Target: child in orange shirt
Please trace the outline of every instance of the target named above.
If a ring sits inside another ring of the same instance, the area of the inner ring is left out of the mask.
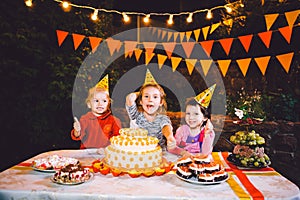
[[[116,117],[112,115],[111,108],[111,100],[109,96],[108,89],[108,75],[106,75],[97,85],[89,90],[88,96],[86,100],[86,103],[90,111],[81,117],[79,122],[76,117],[74,117],[75,121],[73,125],[74,128],[71,132],[71,138],[74,140],[81,141],[80,149],[91,148],[103,148],[109,145],[110,143],[109,139],[113,136],[119,135],[119,129],[121,128],[121,124],[120,120]]]

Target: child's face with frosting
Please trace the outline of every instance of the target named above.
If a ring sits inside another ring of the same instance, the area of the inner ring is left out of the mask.
[[[108,93],[102,92],[95,92],[94,95],[95,96],[91,99],[90,100],[89,105],[88,105],[91,110],[91,111],[94,115],[99,116],[106,112],[108,109],[109,102],[109,98],[107,94]]]
[[[200,126],[203,122],[205,118],[204,117],[203,113],[202,113],[199,105],[187,105],[186,109],[185,118],[186,123],[191,127],[189,128],[196,128]]]
[[[141,104],[144,111],[145,112],[150,115],[156,114],[157,111],[162,104],[160,91],[157,88],[153,87],[150,86],[143,89],[142,96],[140,103]]]

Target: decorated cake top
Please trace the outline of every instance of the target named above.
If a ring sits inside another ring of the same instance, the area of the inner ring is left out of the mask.
[[[149,132],[145,129],[139,128],[123,128],[119,130],[120,135],[123,136],[132,137],[143,138],[147,137],[148,133]]]

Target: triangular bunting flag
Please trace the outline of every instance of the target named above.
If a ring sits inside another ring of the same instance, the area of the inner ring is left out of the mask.
[[[140,49],[135,49],[134,51],[136,59],[137,63],[138,62],[140,57],[142,53],[142,50]]]
[[[181,44],[187,57],[188,58],[189,58],[194,47],[195,43],[196,42],[182,42]]]
[[[109,93],[109,86],[108,79],[109,81],[108,77],[108,73],[106,76],[99,81],[96,85],[96,87],[102,88]]]
[[[181,57],[171,57],[171,62],[173,73],[175,71],[179,64],[182,59]]]
[[[108,48],[110,52],[111,57],[116,50],[118,51],[120,48],[122,44],[121,41],[117,40],[115,40],[112,38],[107,38],[106,40]]]
[[[214,40],[210,40],[208,41],[204,41],[200,42],[200,44],[204,50],[208,57],[210,57],[211,51],[213,46]]]
[[[238,37],[246,52],[248,53],[249,49],[252,39],[253,35],[247,35],[243,36],[240,36]]]
[[[182,42],[183,41],[185,36],[185,32],[181,32],[179,33],[180,37],[180,42]]]
[[[208,72],[213,61],[214,60],[209,59],[207,60],[201,60],[199,61],[202,67],[202,69],[204,73],[205,77],[206,76]]]
[[[179,32],[174,32],[173,36],[174,34],[174,42],[178,41],[177,40],[177,38],[179,34]]]
[[[152,35],[155,35],[153,34],[157,31],[157,27],[153,27],[152,31]]]
[[[226,39],[221,39],[218,41],[222,44],[221,45],[226,53],[228,57],[230,51],[233,40],[233,38],[224,38]]]
[[[67,36],[68,34],[68,32],[59,30],[56,30],[58,41],[58,45],[61,46],[61,45]]]
[[[265,15],[265,19],[267,30],[268,31],[269,31],[271,27],[279,15],[278,13],[274,14],[269,14]]]
[[[186,34],[186,40],[189,41],[192,33],[192,31],[187,31]]]
[[[157,43],[155,42],[143,42],[144,47],[146,51],[146,55],[147,54],[151,55],[152,54]]]
[[[170,42],[166,43],[162,43],[163,46],[167,55],[168,55],[169,60],[170,59],[176,45],[176,43],[174,42]]]
[[[271,56],[263,56],[265,57],[260,57],[254,58],[254,59],[258,66],[262,74],[265,75],[266,70]]]
[[[97,48],[102,40],[102,38],[96,37],[94,37],[90,36],[89,39],[92,50],[92,52],[95,52]]]
[[[225,77],[231,62],[230,58],[229,60],[217,60],[217,62],[219,66],[221,73],[222,73],[223,77]]]
[[[258,33],[258,35],[267,48],[269,48],[272,34],[272,31],[268,31],[266,32]]]
[[[83,35],[72,33],[73,40],[74,46],[75,51],[79,46],[85,37],[84,35]]]
[[[190,76],[192,73],[194,68],[197,61],[197,59],[185,59],[185,60],[189,74]]]
[[[155,54],[154,53],[148,54],[150,53],[145,53],[145,63],[147,66]]]
[[[292,35],[292,31],[293,29],[291,27],[287,26],[285,27],[283,27],[278,29],[281,34],[285,39],[288,43],[290,43],[291,35]]]
[[[296,20],[300,12],[300,10],[296,10],[294,11],[286,12],[285,15],[287,21],[290,28],[292,28],[294,23],[295,23]]]
[[[124,41],[124,51],[125,55],[127,54],[131,57],[133,53],[133,52],[136,48],[138,42],[136,41]]]
[[[210,31],[210,35],[211,34],[219,27],[221,23],[219,22],[220,23],[212,24]]]
[[[162,30],[160,29],[158,29],[157,34],[157,38],[159,38],[161,36]]]
[[[203,36],[205,41],[207,38],[207,37],[210,26],[206,26],[208,27],[203,27],[202,30]]]
[[[167,32],[168,31],[164,31],[163,29],[161,36],[162,41],[163,40]]]
[[[157,54],[158,64],[160,70],[162,67],[162,66],[166,60],[167,58],[167,56],[159,54]]]
[[[289,53],[280,55],[278,55],[276,57],[279,61],[287,73],[289,72],[290,67],[291,63],[294,53],[295,52],[293,52]]]
[[[245,77],[249,67],[251,60],[251,58],[244,58],[246,59],[242,59],[236,60],[236,61],[241,71],[244,76]]]
[[[194,33],[195,41],[198,41],[200,34],[201,29],[197,29],[193,31]]]
[[[171,38],[173,34],[173,32],[168,32],[167,36],[167,40],[168,42]]]

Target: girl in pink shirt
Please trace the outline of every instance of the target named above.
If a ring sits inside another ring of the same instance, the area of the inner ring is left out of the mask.
[[[179,127],[176,131],[175,137],[177,145],[191,153],[199,153],[205,156],[211,154],[213,147],[213,142],[215,137],[215,133],[213,130],[213,126],[209,118],[210,118],[209,114],[206,109],[202,106],[193,98],[189,98],[186,103],[185,120],[186,124]]]

